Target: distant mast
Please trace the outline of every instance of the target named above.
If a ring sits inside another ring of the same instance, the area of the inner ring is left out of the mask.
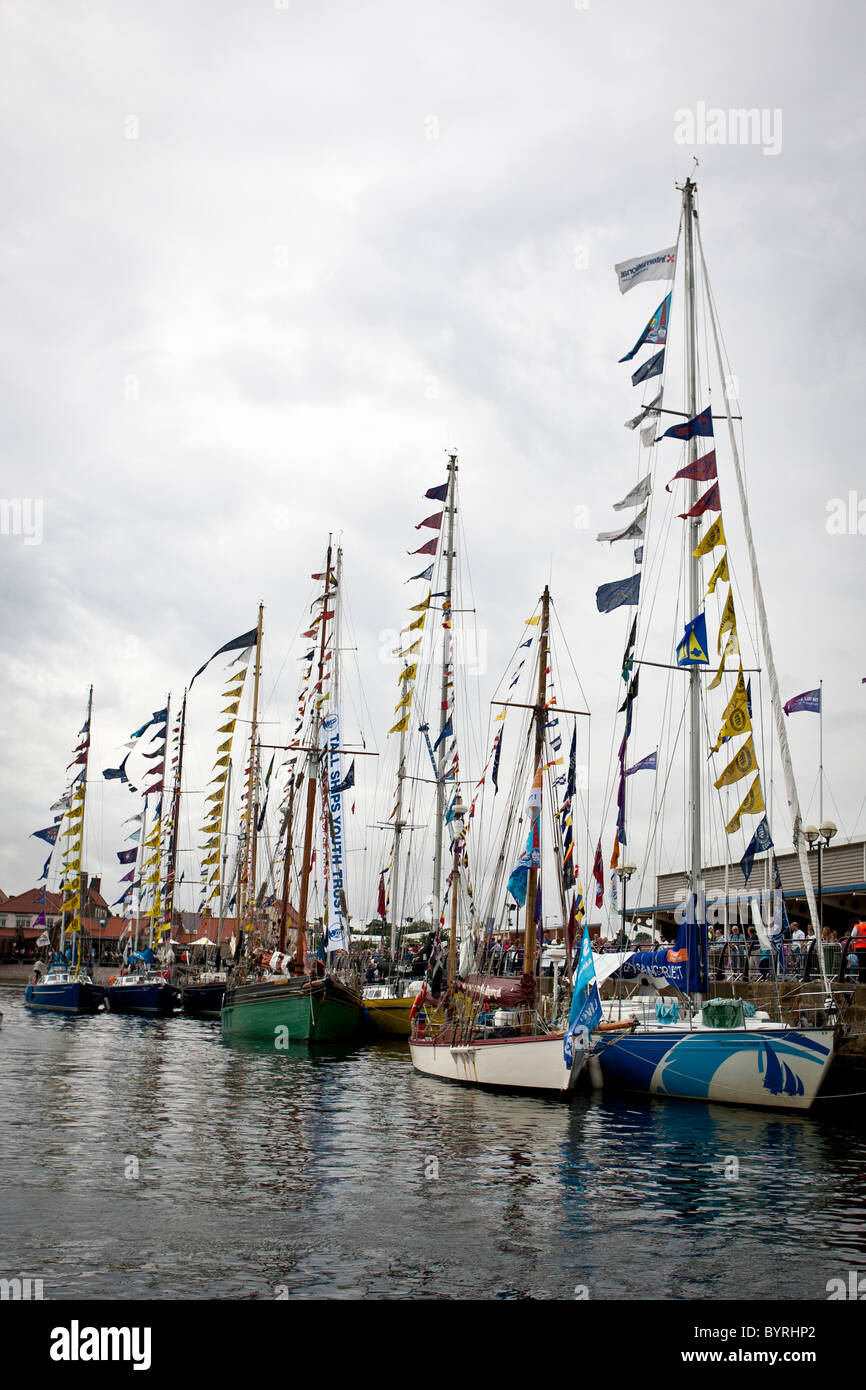
[[[450,453],[447,467],[448,475],[448,489],[446,494],[445,509],[447,515],[445,583],[445,596],[442,609],[448,614],[443,624],[442,660],[439,735],[439,750],[437,768],[434,867],[433,884],[433,930],[439,933],[442,911],[442,881],[446,790],[445,785],[445,768],[447,752],[446,740],[443,735],[449,716],[449,685],[453,691],[453,677],[451,673],[452,646],[451,627],[455,516],[456,512],[456,477],[458,466],[456,453]]]
[[[542,598],[541,628],[539,642],[537,699],[534,713],[535,727],[533,769],[533,780],[543,765],[544,731],[546,719],[546,702],[549,631],[549,589],[546,585]],[[535,962],[536,931],[534,920],[538,889],[539,868],[531,864],[529,869],[525,912],[524,935],[524,958],[523,975],[535,976]],[[541,815],[539,810],[539,849],[541,834]]]

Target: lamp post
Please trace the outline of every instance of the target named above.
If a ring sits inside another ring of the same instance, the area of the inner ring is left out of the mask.
[[[802,829],[810,850],[817,848],[818,876],[818,935],[823,940],[822,866],[823,850],[828,847],[832,839],[837,834],[837,826],[831,821],[822,821],[820,828],[810,824]]]
[[[457,915],[458,893],[459,860],[462,832],[462,823],[468,809],[463,803],[456,803],[453,808],[453,820],[456,824],[452,846],[453,852],[453,861],[451,891],[451,923],[449,943],[448,970],[448,983],[449,989],[453,988],[456,976]]]
[[[622,887],[622,896],[623,900],[622,909],[622,949],[625,950],[626,938],[626,924],[627,888],[628,882],[631,877],[637,870],[637,866],[631,863],[624,863],[618,866],[617,871]]]

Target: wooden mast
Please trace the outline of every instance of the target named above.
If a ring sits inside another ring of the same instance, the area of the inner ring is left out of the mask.
[[[281,910],[278,948],[281,954],[285,952],[286,944],[288,906],[291,872],[291,854],[294,814],[294,799],[296,779],[294,768],[290,774],[290,793],[287,817],[284,870],[281,905]]]
[[[258,701],[260,679],[263,606],[259,603],[254,662],[254,684],[250,747],[250,760],[247,779],[247,828],[244,871],[240,877],[238,911],[239,949],[243,955],[246,934],[245,919],[251,884],[252,900],[252,917],[255,909],[255,885],[257,838],[256,819],[254,800],[256,782]]]
[[[320,716],[318,703],[323,695],[328,603],[330,592],[332,553],[332,544],[329,536],[326,561],[325,582],[321,623],[320,646],[318,669],[319,677],[317,682],[318,694],[313,733],[308,759],[308,782],[302,869],[299,903],[296,956],[294,971],[298,976],[304,973],[306,918],[309,894],[310,864],[316,796],[318,780],[317,768],[319,757]]]
[[[535,709],[535,729],[533,778],[542,766],[544,743],[544,728],[546,717],[546,681],[548,654],[549,602],[549,589],[546,585],[542,598],[541,629],[540,633],[537,698]],[[534,919],[538,887],[539,867],[531,866],[529,872],[525,914],[523,974],[534,976],[536,935]],[[539,822],[539,847],[541,826]]]
[[[166,900],[163,919],[171,940],[171,936],[176,878],[177,848],[178,844],[181,796],[181,783],[183,767],[187,691],[185,690],[181,708],[178,750],[178,762],[172,800],[172,824],[168,856],[166,880]]]

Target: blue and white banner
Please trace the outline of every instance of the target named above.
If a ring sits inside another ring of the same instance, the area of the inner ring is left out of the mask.
[[[588,1045],[588,1033],[602,1020],[602,1010],[588,928],[585,922],[578,958],[568,1026],[563,1044],[565,1064],[570,1070],[574,1059],[574,1037],[579,1034],[584,1050]]]
[[[349,949],[349,930],[344,910],[345,894],[344,863],[344,826],[342,790],[343,774],[341,743],[341,721],[339,711],[333,711],[323,719],[323,729],[326,745],[328,765],[329,803],[331,822],[329,864],[330,871],[328,931],[326,949],[328,953]]]

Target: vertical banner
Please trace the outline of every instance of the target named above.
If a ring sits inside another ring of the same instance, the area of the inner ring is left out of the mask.
[[[331,827],[330,858],[330,894],[327,951],[348,950],[349,934],[344,908],[345,896],[344,865],[344,831],[342,781],[341,723],[339,711],[334,710],[323,719],[323,727],[328,763],[329,804]]]

